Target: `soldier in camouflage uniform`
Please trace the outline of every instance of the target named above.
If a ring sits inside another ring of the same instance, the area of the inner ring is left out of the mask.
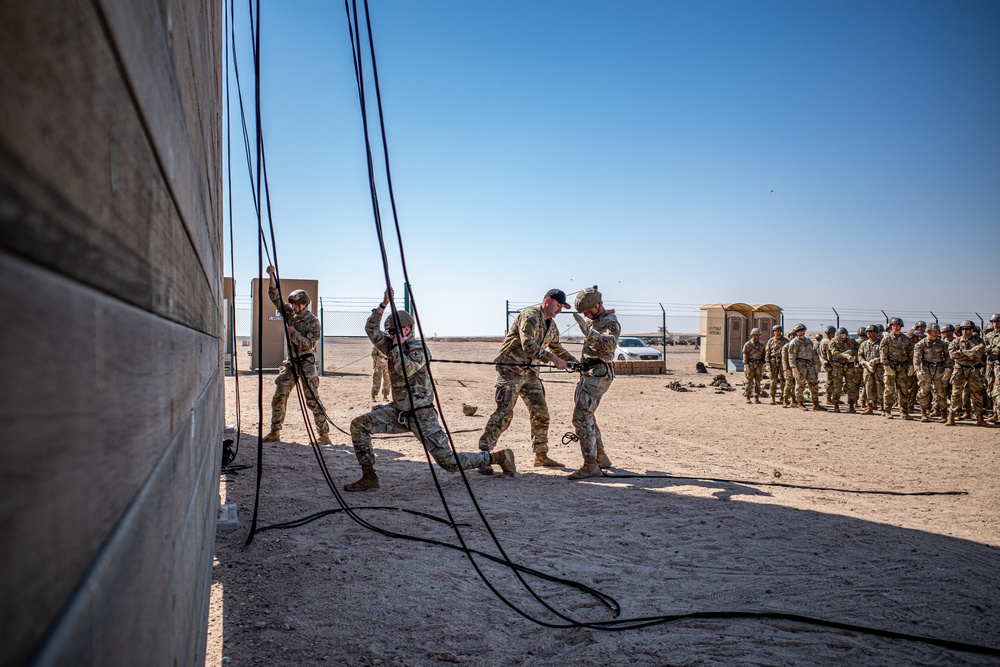
[[[912,362],[913,358],[913,344],[911,338],[901,331],[903,324],[901,318],[893,317],[889,319],[890,331],[884,337],[880,345],[880,359],[883,365],[885,386],[884,399],[884,411],[887,418],[892,419],[892,408],[897,396],[900,411],[904,420],[909,420],[908,403],[909,379],[914,373]]]
[[[868,402],[866,385],[864,381],[864,375],[861,363],[859,358],[856,367],[858,375],[859,393],[859,407],[866,408]],[[857,341],[860,354],[860,347],[867,339],[867,326],[860,326],[857,331]]]
[[[930,325],[927,336],[918,341],[914,347],[913,362],[919,384],[919,398],[921,414],[921,422],[928,422],[932,407],[935,415],[943,418],[947,409],[947,399],[945,395],[948,381],[952,373],[953,362],[948,354],[948,344],[940,339],[940,328],[937,322]]]
[[[289,303],[283,303],[277,289],[274,266],[267,266],[267,272],[270,277],[268,291],[269,298],[281,314],[286,324],[287,339],[292,352],[284,359],[275,381],[276,388],[272,400],[271,430],[263,439],[266,443],[279,441],[289,395],[295,386],[297,379],[301,379],[307,406],[313,412],[317,430],[318,444],[330,444],[329,433],[329,424],[323,409],[318,400],[318,377],[316,369],[315,349],[322,334],[319,319],[309,311],[310,298],[306,290],[295,290],[288,295]]]
[[[909,390],[907,406],[907,412],[911,413],[915,412],[915,407],[917,398],[919,391],[919,382],[915,371],[913,375],[909,377]],[[920,327],[915,326],[908,334],[914,346],[925,337]],[[918,326],[922,324],[926,329],[926,323],[918,322]],[[916,371],[916,366],[913,370]]]
[[[1000,314],[993,314],[990,319],[991,329],[984,337],[986,357],[986,379],[988,393],[992,401],[992,414],[985,420],[990,423],[1000,423]]]
[[[977,421],[977,425],[990,426],[984,421],[982,401],[982,391],[985,384],[982,373],[985,357],[985,343],[974,338],[974,326],[971,321],[967,320],[958,325],[961,335],[949,344],[949,355],[954,362],[952,402],[946,425],[954,425],[958,411],[962,408],[962,398],[963,392],[968,395]]]
[[[848,396],[848,412],[853,414],[857,403],[858,393],[858,376],[857,371],[858,343],[850,337],[846,328],[842,327],[838,331],[835,339],[827,346],[828,364],[829,392],[832,396],[834,412],[840,412],[841,395],[845,388]]]
[[[558,369],[565,370],[568,362],[578,363],[577,359],[562,347],[554,317],[564,308],[569,308],[563,290],[554,289],[548,291],[539,306],[527,308],[520,312],[502,344],[500,353],[494,361],[497,365],[497,381],[495,391],[496,409],[489,419],[479,442],[480,451],[493,451],[501,434],[509,427],[518,395],[522,398],[529,410],[532,442],[535,457],[534,466],[559,467],[563,465],[548,456],[548,436],[549,416],[542,383],[535,364],[550,362]],[[478,469],[484,474],[492,474],[492,467],[487,464]]]
[[[831,342],[835,338],[837,329],[831,325],[824,328],[823,336],[817,334],[818,346],[818,352],[821,363],[821,370],[826,372],[825,386],[824,384],[827,405],[834,403],[833,402],[830,389],[831,380],[830,375],[830,363],[828,351],[828,347]]]
[[[782,369],[784,376],[784,387],[782,397],[782,404],[784,408],[793,407],[797,406],[796,395],[796,388],[797,384],[793,367],[789,355],[789,345],[787,344],[781,348],[780,354]],[[792,333],[792,340],[796,335]]]
[[[373,372],[371,397],[373,401],[377,399],[377,396],[381,388],[383,400],[387,400],[390,390],[390,381],[388,371],[388,357],[380,351],[377,347],[373,347],[371,357],[372,355]]]
[[[782,325],[773,325],[772,330],[772,336],[768,341],[765,347],[765,360],[768,364],[771,383],[770,392],[772,405],[776,403],[776,397],[780,387],[783,402],[785,401],[787,388],[784,371],[782,366],[781,351],[787,345],[788,341],[783,335]]]
[[[881,363],[878,338],[879,332],[877,325],[869,325],[866,330],[867,339],[859,346],[858,358],[863,370],[863,375],[868,401],[864,414],[869,415],[873,414],[875,409],[881,408],[884,392],[884,371]]]
[[[506,477],[516,473],[514,454],[508,449],[496,452],[455,453],[446,434],[439,424],[438,415],[433,403],[433,387],[427,366],[430,359],[423,342],[412,338],[414,320],[408,313],[401,311],[389,314],[384,322],[385,333],[379,329],[380,320],[392,297],[392,290],[386,290],[383,300],[367,320],[365,330],[375,347],[387,356],[392,398],[391,404],[377,406],[368,413],[353,419],[350,426],[353,448],[362,469],[362,477],[355,482],[343,485],[346,491],[362,491],[379,488],[380,483],[374,468],[375,458],[371,443],[371,434],[413,433],[422,443],[425,449],[444,470],[451,472],[493,464],[500,465]]]
[[[581,357],[581,377],[575,391],[575,403],[572,422],[581,447],[584,463],[580,469],[568,476],[571,481],[601,475],[601,468],[610,468],[612,464],[605,451],[601,433],[595,418],[595,413],[603,396],[610,387],[614,378],[612,363],[621,329],[613,310],[608,310],[603,306],[601,293],[594,288],[588,288],[579,292],[575,301],[575,319],[585,337]]]
[[[813,410],[818,411],[826,410],[819,402],[818,370],[820,363],[818,347],[805,337],[806,326],[800,323],[793,328],[796,337],[789,343],[788,348],[789,363],[792,368],[796,385],[795,390],[796,401],[800,409],[807,410],[804,401],[804,391],[806,384],[809,387]]]
[[[751,340],[746,342],[742,349],[742,355],[746,384],[745,395],[747,403],[750,403],[752,393],[756,403],[760,403],[761,382],[763,377],[766,345],[760,340],[761,332],[759,328],[752,328],[751,333]]]

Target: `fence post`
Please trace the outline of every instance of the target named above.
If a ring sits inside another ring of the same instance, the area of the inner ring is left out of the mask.
[[[887,327],[888,325],[889,317],[885,312],[885,311],[880,309],[885,319],[886,323]]]
[[[937,324],[938,322],[938,317],[931,311],[929,311],[933,318],[935,323]]]
[[[321,297],[318,297],[320,305],[320,314],[321,332],[319,348],[319,362],[318,375],[323,377],[325,366],[325,328],[324,324],[325,320],[324,315],[323,301]]]
[[[831,310],[835,313],[836,319],[836,325],[839,330],[840,327],[840,318],[839,314],[835,308],[831,307]]]
[[[663,357],[663,361],[664,369],[666,369],[666,340],[667,334],[666,319],[665,310],[662,305],[662,303],[658,303],[661,309],[662,315],[662,339]]]
[[[985,322],[983,317],[977,312],[975,312],[976,317],[980,320],[980,330],[981,332],[985,332]]]
[[[509,305],[509,300],[505,300],[505,337],[509,331],[509,316],[510,312]]]

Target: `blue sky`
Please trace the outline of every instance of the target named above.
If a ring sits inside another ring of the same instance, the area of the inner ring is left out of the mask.
[[[994,312],[1000,308],[998,271],[991,265],[1000,242],[1000,3],[990,2],[464,2],[370,1],[396,198],[407,262],[425,331],[446,335],[502,334],[505,301],[534,301],[552,286],[568,291],[598,283],[608,302],[712,303],[736,301],[808,307]],[[343,4],[287,0],[262,3],[262,112],[281,275],[320,280],[320,296],[380,296],[384,286],[367,184],[363,137]],[[235,144],[233,164],[237,292],[246,295],[257,270],[255,222],[241,144]],[[245,100],[253,105],[246,7],[237,3],[237,26]],[[392,244],[390,268],[398,293],[403,292],[398,250]],[[388,192],[382,187],[383,219],[389,224]]]

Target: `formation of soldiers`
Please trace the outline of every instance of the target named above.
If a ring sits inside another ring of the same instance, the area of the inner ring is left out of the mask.
[[[760,403],[764,367],[769,369],[771,404],[777,404],[779,394],[782,406],[809,410],[804,399],[807,388],[812,410],[826,410],[819,397],[819,372],[826,371],[826,403],[839,413],[845,397],[848,413],[856,413],[859,406],[867,416],[878,411],[891,420],[895,409],[905,421],[918,411],[923,423],[937,417],[950,427],[959,419],[974,419],[980,427],[1000,423],[1000,313],[990,317],[990,329],[983,336],[973,321],[965,320],[958,325],[918,322],[908,332],[903,332],[904,321],[897,317],[888,318],[888,331],[881,325],[873,324],[858,329],[858,340],[853,339],[846,328],[829,327],[814,341],[806,337],[806,326],[800,323],[793,326],[791,339],[785,338],[781,325],[775,325],[766,344],[761,341],[761,331],[755,327],[743,349],[744,370],[746,375],[745,401]]]

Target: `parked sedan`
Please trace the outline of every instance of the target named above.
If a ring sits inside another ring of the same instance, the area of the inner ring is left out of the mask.
[[[659,360],[663,357],[661,352],[647,346],[641,339],[633,337],[620,337],[615,352],[615,359],[619,361],[642,360]]]

